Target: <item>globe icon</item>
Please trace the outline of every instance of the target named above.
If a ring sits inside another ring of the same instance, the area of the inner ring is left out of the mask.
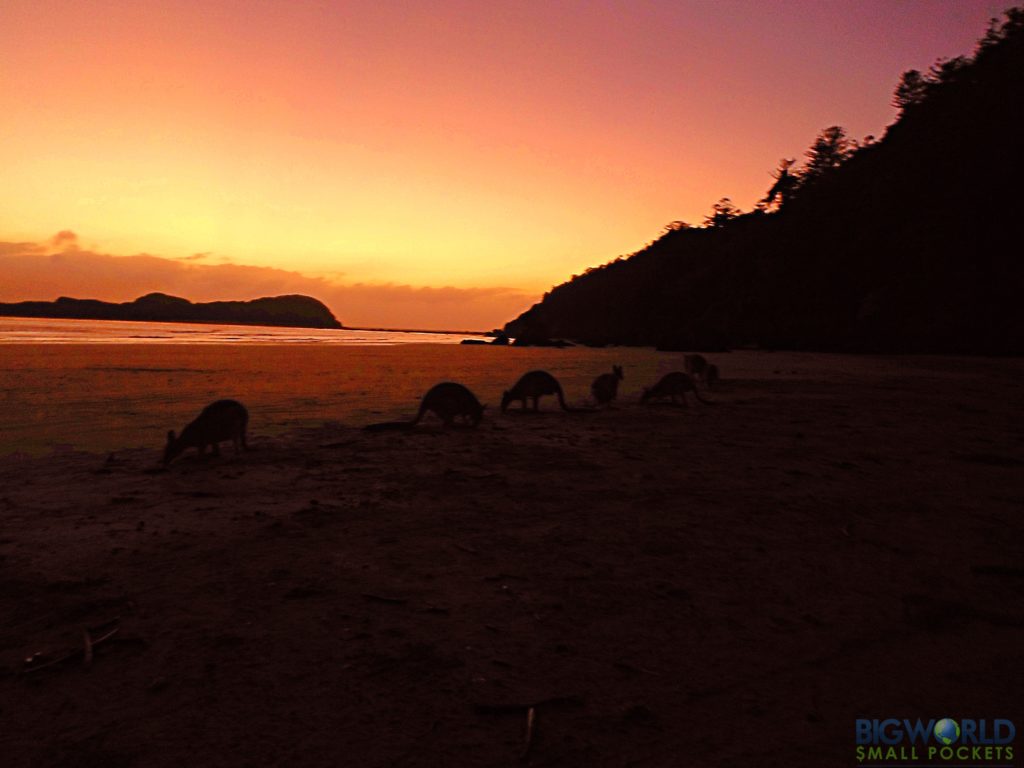
[[[955,720],[948,718],[943,718],[936,723],[934,727],[934,734],[938,741],[947,746],[956,742],[960,735],[960,728],[958,724]]]

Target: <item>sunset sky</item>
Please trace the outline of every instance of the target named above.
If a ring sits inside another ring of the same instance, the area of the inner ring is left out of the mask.
[[[324,299],[346,325],[489,328],[509,320],[571,274],[640,248],[674,218],[698,223],[722,195],[746,209],[765,193],[778,158],[800,156],[821,128],[840,123],[853,136],[880,135],[895,116],[889,100],[900,72],[971,51],[992,16],[1000,14],[1010,0],[871,0],[548,2],[222,0],[2,0],[0,18],[0,301],[78,296],[122,301],[156,289],[201,301],[303,291]]]

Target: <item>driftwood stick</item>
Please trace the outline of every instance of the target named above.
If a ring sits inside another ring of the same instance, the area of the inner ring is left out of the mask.
[[[84,660],[84,664],[87,668],[91,666],[93,659],[93,642],[88,628],[83,630],[83,643],[84,647],[83,652]]]
[[[34,654],[26,659],[22,671],[27,674],[54,667],[72,659],[83,658],[86,667],[92,664],[95,647],[117,634],[120,628],[120,617],[116,617],[108,622],[83,630],[83,647],[68,650],[47,661],[38,661],[44,654]]]
[[[393,604],[404,604],[409,601],[405,598],[401,598],[377,595],[370,593],[363,593],[362,595],[365,599],[378,602]]]
[[[550,697],[539,701],[519,703],[515,702],[507,703],[478,703],[474,705],[475,711],[480,714],[492,714],[496,715],[507,714],[520,714],[532,709],[543,707],[552,707],[573,708],[582,707],[584,703],[583,697],[576,695]]]
[[[536,713],[536,708],[532,706],[527,710],[526,728],[524,739],[524,746],[520,758],[525,759],[528,755],[532,746]]]

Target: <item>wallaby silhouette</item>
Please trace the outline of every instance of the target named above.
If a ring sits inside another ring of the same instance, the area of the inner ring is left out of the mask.
[[[410,421],[386,422],[367,425],[364,429],[371,431],[396,430],[412,429],[430,411],[436,414],[443,422],[445,427],[453,426],[456,418],[461,418],[476,427],[482,419],[485,408],[468,388],[461,384],[453,382],[442,382],[432,387],[423,397],[417,415]]]
[[[659,382],[652,387],[643,389],[642,402],[646,402],[650,399],[669,397],[673,404],[677,404],[677,397],[681,399],[681,404],[687,407],[686,392],[692,392],[699,401],[708,405],[712,404],[701,396],[690,376],[683,372],[675,371],[664,375]]]
[[[684,356],[684,368],[685,372],[696,380],[706,381],[706,372],[708,368],[708,361],[701,354],[689,354]]]
[[[612,365],[613,373],[603,373],[595,379],[591,386],[591,391],[596,401],[600,406],[609,403],[617,397],[618,382],[624,379],[623,370],[620,366]]]
[[[219,442],[229,440],[233,442],[236,453],[247,447],[246,434],[248,419],[248,410],[236,400],[223,399],[206,406],[197,417],[184,428],[178,437],[172,429],[169,433],[163,459],[165,466],[189,448],[197,448],[200,454],[205,454],[207,446],[212,446],[213,455],[219,455]]]
[[[501,404],[501,409],[503,413],[507,411],[510,404],[514,401],[522,401],[524,411],[527,407],[527,399],[533,399],[533,411],[539,411],[539,398],[544,395],[555,394],[562,409],[570,412],[576,410],[566,405],[562,388],[556,378],[546,371],[536,370],[524,374],[510,390],[506,390],[503,394]]]

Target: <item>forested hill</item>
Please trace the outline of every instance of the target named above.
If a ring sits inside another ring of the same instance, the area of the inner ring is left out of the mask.
[[[505,327],[509,335],[523,338],[562,337],[595,344],[635,344],[677,349],[706,349],[751,344],[767,347],[815,350],[1024,354],[1024,137],[1024,7],[994,24],[971,57],[937,61],[928,73],[906,72],[893,95],[901,114],[881,140],[850,141],[839,126],[824,130],[799,165],[784,160],[775,171],[776,183],[754,212],[740,213],[724,198],[700,228],[674,221],[661,237],[636,254],[590,270],[553,289],[542,301]]]
[[[221,301],[205,303],[193,303],[185,299],[160,293],[150,293],[131,302],[112,303],[95,300],[62,297],[53,302],[24,302],[0,305],[0,316],[8,316],[162,322],[208,323],[318,328],[342,328],[341,324],[324,304],[314,298],[301,295],[289,295],[261,298],[249,301]]]

